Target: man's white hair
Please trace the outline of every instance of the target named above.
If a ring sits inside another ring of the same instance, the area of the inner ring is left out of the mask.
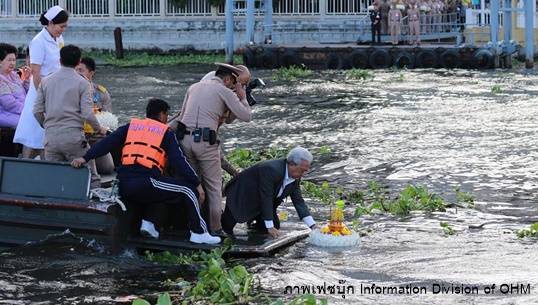
[[[288,163],[292,163],[296,165],[300,165],[302,161],[306,161],[310,164],[313,160],[313,157],[311,153],[306,149],[302,147],[299,146],[294,148],[288,153],[287,158]]]

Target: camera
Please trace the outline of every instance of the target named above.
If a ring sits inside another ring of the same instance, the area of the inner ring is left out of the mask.
[[[265,87],[265,84],[262,79],[256,78],[252,80],[251,80],[246,87],[246,91],[245,89],[247,101],[250,106],[252,106],[256,104],[257,103],[256,99],[252,96],[252,90],[258,87]]]

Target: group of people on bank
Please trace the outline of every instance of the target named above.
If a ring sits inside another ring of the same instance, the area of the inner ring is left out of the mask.
[[[472,2],[463,0],[374,0],[369,15],[371,22],[372,43],[381,42],[381,35],[385,35],[390,34],[392,44],[395,45],[399,44],[401,40],[402,28],[404,24],[408,25],[409,44],[414,45],[420,45],[420,34],[438,32],[449,30],[451,25],[463,22],[466,7]]]
[[[0,101],[9,100],[13,114],[9,127],[16,127],[14,142],[24,144],[23,157],[33,158],[36,150],[43,150],[42,159],[53,161],[69,161],[74,167],[89,166],[92,176],[92,186],[98,186],[98,176],[93,160],[107,156],[112,151],[121,150],[121,165],[116,169],[121,199],[131,205],[146,205],[158,202],[173,202],[181,205],[186,213],[191,242],[213,244],[221,242],[220,236],[232,235],[235,224],[255,220],[257,229],[275,238],[281,234],[276,209],[285,198],[290,196],[300,218],[313,229],[316,225],[301,195],[300,178],[309,170],[313,157],[305,148],[297,147],[290,151],[287,158],[262,162],[240,172],[227,163],[219,146],[218,131],[222,124],[231,123],[236,119],[247,122],[252,119],[252,110],[246,98],[245,88],[251,77],[247,67],[239,65],[217,64],[217,71],[211,71],[187,90],[181,110],[168,125],[169,104],[162,99],[152,98],[147,102],[145,118],[136,118],[112,132],[101,126],[95,115],[96,111],[111,111],[110,96],[104,87],[92,83],[96,62],[81,58],[81,50],[75,45],[64,45],[62,34],[67,26],[69,14],[59,6],[54,6],[40,16],[40,21],[44,28],[30,43],[29,58],[31,69],[24,69],[19,77],[15,71],[16,50],[0,44],[1,69],[10,72],[0,76],[0,86],[9,81],[10,98],[5,97],[4,91],[0,91]],[[160,226],[143,219],[140,230],[158,239]],[[222,205],[222,167],[234,176],[224,190],[226,205]],[[85,125],[91,127],[94,142],[90,149],[88,135],[85,131]],[[205,203],[209,209],[208,217],[203,217],[202,208]],[[8,49],[3,59],[2,47]]]

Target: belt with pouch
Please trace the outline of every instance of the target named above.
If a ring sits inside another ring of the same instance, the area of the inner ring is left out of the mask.
[[[197,143],[200,142],[207,142],[211,145],[216,144],[217,142],[217,135],[216,131],[211,129],[208,127],[201,128],[197,128],[193,130],[187,130],[186,127],[184,128],[178,128],[176,134],[180,140],[184,138],[185,135],[192,135],[193,137],[193,141]]]

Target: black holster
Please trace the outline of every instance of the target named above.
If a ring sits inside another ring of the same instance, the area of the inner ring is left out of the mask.
[[[186,131],[186,125],[179,121],[178,122],[178,123],[176,131],[176,136],[178,140],[182,140],[184,138]]]

